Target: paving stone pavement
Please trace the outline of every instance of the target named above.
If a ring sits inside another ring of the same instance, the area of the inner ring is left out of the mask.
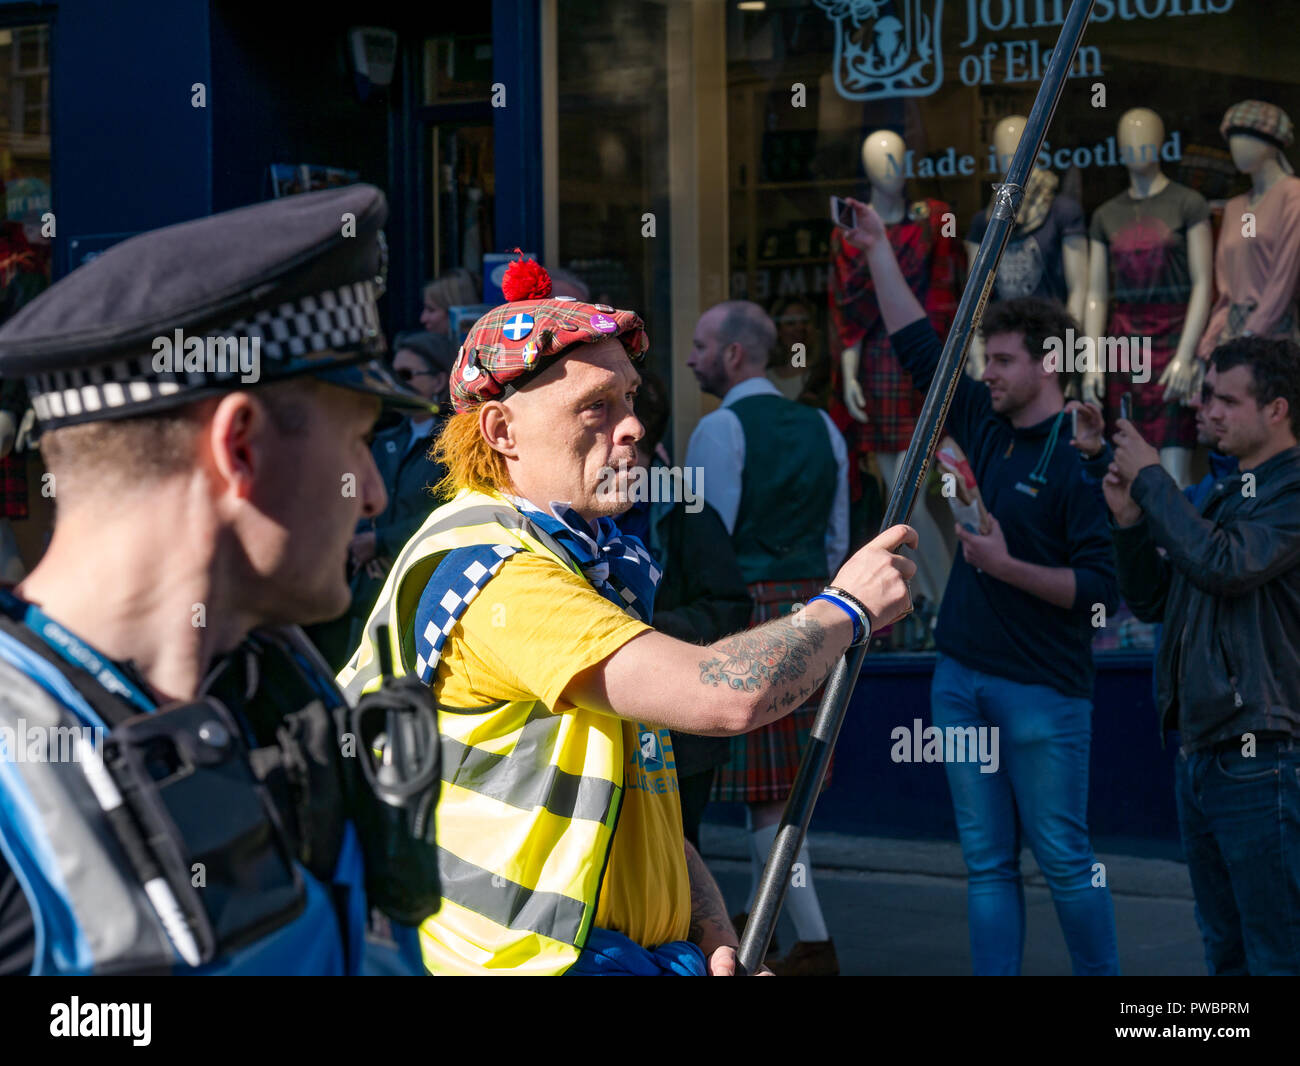
[[[971,967],[966,916],[965,870],[957,842],[896,840],[814,832],[809,839],[817,890],[844,975],[969,975]],[[1100,853],[1114,901],[1122,972],[1129,975],[1205,975],[1204,957],[1193,914],[1192,893],[1184,864],[1169,860]],[[1069,975],[1069,958],[1046,884],[1029,851],[1021,857],[1025,874],[1027,927],[1024,975]],[[751,881],[746,834],[742,828],[704,824],[701,837],[702,852],[718,880],[732,914],[744,908]],[[796,939],[789,918],[783,914],[776,932],[782,951]]]

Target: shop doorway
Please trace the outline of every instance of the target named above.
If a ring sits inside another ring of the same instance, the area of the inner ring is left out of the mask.
[[[424,282],[457,274],[471,274],[477,299],[481,299],[483,254],[496,251],[493,118],[492,39],[486,13],[482,26],[464,26],[423,39],[421,50],[420,98],[416,112],[417,130],[418,185],[420,190],[420,261]]]
[[[483,253],[495,250],[493,135],[492,123],[443,122],[430,124],[427,131],[428,156],[427,207],[429,221],[428,244],[429,260],[436,276],[461,267],[481,277]]]

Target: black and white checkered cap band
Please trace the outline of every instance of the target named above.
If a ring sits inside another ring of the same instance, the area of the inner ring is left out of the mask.
[[[176,351],[171,359],[166,358],[169,349],[175,349],[174,334],[159,334],[166,346],[156,343],[151,353],[96,366],[32,374],[27,378],[34,411],[43,423],[104,417],[133,407],[164,406],[158,401],[176,394],[214,386],[274,380],[311,367],[314,362],[326,367],[334,360],[315,360],[310,357],[322,352],[351,352],[369,347],[379,335],[379,318],[376,304],[377,286],[368,279],[261,311],[224,329],[206,332],[203,352]]]

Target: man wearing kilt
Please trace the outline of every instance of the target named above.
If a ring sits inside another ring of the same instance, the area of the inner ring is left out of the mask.
[[[709,309],[698,321],[688,362],[704,391],[721,399],[721,407],[700,420],[688,446],[686,466],[701,469],[704,497],[723,519],[754,603],[751,626],[783,616],[817,595],[848,551],[848,451],[841,434],[826,413],[786,399],[764,374],[777,337],[773,322],[757,304],[731,300]],[[752,871],[751,903],[813,724],[819,694],[815,694],[794,713],[759,730],[732,739],[730,763],[719,769],[713,800],[745,803],[749,806]],[[804,975],[838,974],[838,964],[811,879],[811,863],[805,843],[798,857],[805,875],[786,897],[799,940],[789,954],[773,965],[775,972]]]

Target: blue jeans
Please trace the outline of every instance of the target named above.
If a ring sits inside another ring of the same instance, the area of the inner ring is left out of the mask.
[[[974,670],[939,654],[932,686],[932,723],[938,727],[997,727],[1001,766],[995,773],[983,773],[975,762],[944,762],[968,875],[968,914],[973,970],[978,975],[1019,975],[1025,936],[1025,904],[1019,861],[1022,830],[1048,883],[1076,975],[1113,975],[1119,972],[1113,905],[1102,868],[1096,867],[1086,823],[1092,707],[1088,699],[1067,697],[1049,686],[1024,684]]]
[[[1176,765],[1176,792],[1181,834],[1196,902],[1196,916],[1205,946],[1208,973],[1212,975],[1300,975],[1300,741],[1258,738],[1254,756],[1244,756],[1239,740],[1215,750],[1180,752]]]

